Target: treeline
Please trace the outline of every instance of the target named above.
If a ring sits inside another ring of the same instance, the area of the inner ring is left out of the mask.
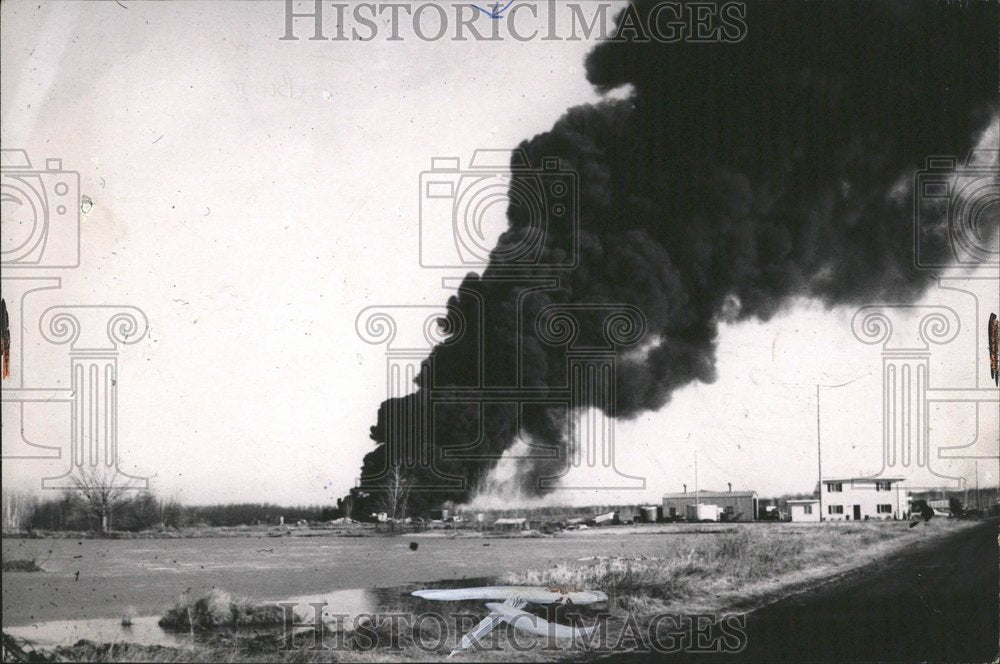
[[[268,503],[247,503],[204,505],[183,505],[175,499],[163,499],[150,492],[137,492],[134,496],[115,506],[108,520],[109,529],[123,531],[139,531],[152,528],[225,527],[247,525],[277,525],[283,518],[286,525],[302,520],[312,522],[333,520],[341,516],[340,510],[331,506],[284,506]],[[79,492],[67,491],[50,498],[42,498],[23,492],[4,492],[3,528],[16,530],[87,531],[101,530],[100,518]]]
[[[333,520],[342,517],[341,511],[331,506],[283,506],[267,503],[238,503],[198,506],[178,507],[179,513],[172,515],[174,521],[178,526],[203,524],[211,526],[230,526],[262,524],[277,524],[283,516],[285,525],[301,520],[313,522]]]
[[[931,490],[912,493],[913,500],[919,499],[929,501],[948,500],[952,510],[960,512],[976,511],[991,515],[1000,514],[1000,487],[985,487],[979,490],[973,488],[958,490]]]

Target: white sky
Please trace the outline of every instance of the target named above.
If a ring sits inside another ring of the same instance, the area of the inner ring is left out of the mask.
[[[284,29],[284,3],[23,2],[6,0],[1,7],[0,140],[5,148],[25,148],[36,165],[53,156],[81,175],[81,189],[96,205],[83,221],[81,268],[62,273],[64,287],[38,295],[38,312],[53,304],[133,304],[151,321],[148,338],[121,351],[119,375],[119,429],[124,465],[152,478],[156,490],[191,502],[258,500],[291,503],[326,502],[344,494],[356,477],[378,406],[385,396],[383,348],[363,344],[353,329],[360,309],[379,304],[444,304],[440,279],[463,272],[421,269],[418,259],[418,180],[435,155],[468,158],[476,148],[507,148],[550,127],[567,107],[599,99],[584,79],[583,59],[592,41],[425,42],[420,40],[354,42],[279,41]],[[613,496],[582,492],[566,497],[574,501],[646,500],[693,482],[694,451],[698,450],[701,487],[755,489],[763,495],[812,489],[816,479],[815,383],[834,384],[865,377],[847,388],[823,391],[824,473],[877,472],[881,464],[881,347],[861,345],[850,332],[853,309],[828,311],[803,301],[775,320],[725,328],[719,343],[719,382],[680,390],[667,408],[618,425],[616,454],[621,471],[647,477],[647,491]],[[979,306],[954,292],[933,292],[929,297],[964,312],[962,335],[932,354],[932,386],[985,387],[984,368],[971,371],[985,319],[968,326],[975,315],[998,309],[997,282],[987,282]],[[932,447],[976,443],[981,484],[996,484],[998,427],[995,405],[981,408],[978,423],[973,404],[958,404],[932,415]],[[48,386],[68,381],[66,348],[42,345],[31,322],[32,374]],[[41,408],[23,424],[31,440],[65,444],[68,411]],[[3,465],[4,482],[36,486],[40,477],[59,473],[66,461],[7,460]],[[949,461],[951,474],[971,477],[971,460]],[[431,241],[450,242],[449,228],[431,229]],[[3,428],[5,454],[15,431]],[[3,402],[4,420],[10,423],[13,404]],[[578,482],[604,481],[582,473]]]

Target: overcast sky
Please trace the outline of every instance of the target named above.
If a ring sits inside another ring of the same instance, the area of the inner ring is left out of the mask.
[[[386,393],[384,348],[365,344],[355,332],[355,319],[364,307],[395,304],[444,305],[443,277],[462,277],[462,271],[422,269],[419,260],[419,178],[436,156],[470,157],[476,148],[508,149],[551,126],[567,107],[600,99],[584,79],[583,60],[593,41],[439,41],[374,39],[369,42],[283,41],[285,3],[140,2],[42,3],[5,1],[2,5],[0,140],[5,148],[25,148],[36,166],[52,156],[80,174],[81,190],[95,205],[83,218],[81,267],[61,272],[63,288],[38,294],[35,313],[55,304],[130,304],[143,309],[151,324],[146,339],[120,352],[119,431],[123,466],[151,478],[157,491],[191,502],[250,500],[311,504],[333,500],[354,484],[377,410]],[[573,502],[645,501],[693,482],[696,450],[701,488],[755,489],[763,495],[813,490],[817,469],[816,385],[852,384],[821,390],[824,474],[876,473],[882,466],[882,346],[860,344],[850,329],[856,308],[828,310],[803,300],[772,321],[723,327],[719,342],[717,383],[680,389],[666,408],[616,425],[617,468],[647,480],[644,492],[567,492]],[[932,286],[925,304],[947,304],[962,321],[958,336],[931,352],[931,387],[985,388],[982,317],[998,307],[997,282],[972,282],[979,299]],[[931,452],[970,444],[959,456],[979,456],[979,483],[996,485],[998,428],[995,404],[943,403],[931,410]],[[67,350],[39,340],[36,320],[27,316],[31,381],[39,388],[68,384]],[[51,406],[28,409],[22,425],[28,440],[66,446],[69,408]],[[69,463],[64,460],[3,462],[3,481],[32,486]],[[932,462],[935,472],[973,481],[971,459]],[[15,443],[16,405],[4,400],[4,453]],[[449,226],[425,228],[426,242],[450,244]],[[576,485],[611,482],[599,474],[581,471],[569,477]],[[915,326],[920,316],[896,310],[896,330]]]

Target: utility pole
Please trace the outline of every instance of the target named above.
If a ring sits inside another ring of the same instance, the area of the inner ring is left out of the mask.
[[[694,454],[695,458],[694,463],[695,481],[696,505],[700,505],[700,497],[698,485],[698,465],[697,450]]]
[[[980,491],[979,483],[978,466],[978,460],[974,461],[975,467],[976,493],[976,504],[977,510],[982,510]]]
[[[820,387],[833,388],[837,388],[846,386],[871,374],[870,373],[846,382],[834,385],[824,385],[816,384],[816,399],[817,455],[818,477],[819,500],[820,520],[822,522],[826,519],[823,513],[822,482],[822,469],[820,411]]]
[[[821,440],[820,413],[820,385],[816,384],[816,425],[818,477],[817,487],[819,492],[819,518],[820,522],[825,520],[823,510],[822,487]]]

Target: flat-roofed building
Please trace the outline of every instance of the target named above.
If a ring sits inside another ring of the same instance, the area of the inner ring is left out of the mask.
[[[713,505],[719,506],[720,520],[739,522],[749,522],[756,521],[758,506],[758,497],[756,491],[729,491],[725,492],[705,491],[698,492],[668,493],[663,496],[663,509],[662,518],[666,520],[675,520],[679,518],[686,518],[687,506],[696,504]]]
[[[903,477],[871,477],[863,478],[835,477],[822,479],[821,488],[822,520],[906,519],[909,515],[909,492],[902,487]]]
[[[819,499],[794,499],[786,501],[788,506],[792,522],[820,522],[821,516],[819,506]]]

